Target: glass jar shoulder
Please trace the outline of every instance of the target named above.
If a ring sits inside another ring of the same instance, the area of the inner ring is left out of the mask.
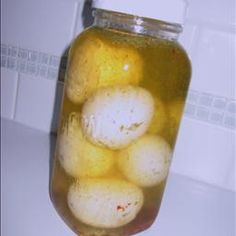
[[[185,70],[188,75],[188,79],[190,79],[191,71],[191,62],[189,58],[187,53],[184,48],[178,41],[174,40],[164,39],[160,38],[156,38],[151,41],[153,42],[148,45],[152,45],[148,48],[148,46],[145,50],[147,57],[150,56],[149,60],[151,60],[162,68],[164,69],[162,70],[169,68],[172,73],[176,70],[181,68]],[[153,59],[155,58],[156,60]]]
[[[93,41],[93,40],[96,36],[96,34],[94,28],[95,27],[90,27],[88,28],[83,31],[72,41],[69,52],[69,57],[71,57],[73,53],[74,53],[82,47],[80,46],[82,46],[88,41]]]
[[[149,40],[149,36],[141,35],[135,33],[117,29],[109,28],[105,28],[94,26],[92,26],[84,31],[76,38],[72,44],[72,49],[74,49],[78,48],[87,41],[91,44],[97,44],[97,46],[104,44],[111,47],[118,48],[130,48],[137,49],[144,48],[148,42]]]
[[[132,80],[139,81],[140,85],[145,87],[147,86],[156,93],[157,87],[169,87],[165,89],[170,90],[170,83],[173,90],[172,95],[180,93],[177,91],[187,91],[191,75],[191,64],[187,54],[183,47],[176,41],[160,37],[156,37],[128,32],[121,30],[106,28],[102,28],[94,26],[82,32],[73,42],[70,52],[70,65],[75,64],[77,68],[80,63],[84,71],[86,67],[99,69],[105,78],[111,75],[105,68],[113,68],[112,76],[116,79],[116,75],[121,77],[126,76],[128,70],[129,77],[132,76],[137,77]],[[122,73],[120,73],[119,68],[122,68]],[[169,94],[168,93],[168,97],[174,97]],[[106,86],[110,83],[105,83]]]
[[[177,42],[176,41],[176,45],[181,53],[183,58],[184,58],[186,63],[186,66],[189,70],[191,75],[192,68],[191,61],[189,56],[186,50],[181,43]]]
[[[141,85],[142,86],[149,89],[153,94],[160,96],[163,101],[167,101],[174,100],[180,97],[183,99],[186,97],[187,90],[190,82],[191,74],[191,64],[186,52],[180,44],[176,41],[172,41],[167,39],[161,38],[150,38],[144,48],[143,47],[140,51],[143,61],[143,79]]]

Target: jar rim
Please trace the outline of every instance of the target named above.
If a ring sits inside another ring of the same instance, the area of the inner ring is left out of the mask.
[[[176,23],[171,23],[159,20],[136,16],[125,13],[118,12],[95,8],[93,9],[94,23],[95,26],[106,28],[111,28],[123,30],[138,34],[144,35],[148,35],[156,37],[160,37],[172,40],[176,40],[183,29],[181,25]]]

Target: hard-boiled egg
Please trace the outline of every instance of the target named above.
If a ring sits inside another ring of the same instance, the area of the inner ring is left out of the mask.
[[[68,194],[68,205],[71,211],[76,218],[82,222],[91,226],[97,227],[108,228],[114,228],[122,226],[132,221],[136,216],[140,210],[143,204],[144,199],[142,190],[133,184],[123,180],[115,179],[87,178],[81,178],[83,179],[78,179],[77,183],[73,184],[70,188]]]
[[[74,112],[69,115],[67,120],[62,129],[62,131],[59,135],[58,139],[58,154],[59,160],[62,166],[68,174],[75,177],[86,176],[91,177],[102,176],[106,174],[112,167],[114,162],[113,155],[112,151],[92,144],[83,136],[80,124],[80,117],[79,113]]]
[[[171,158],[171,149],[168,143],[164,139],[159,136],[148,134],[143,136],[139,139],[133,143],[127,148],[120,151],[118,158],[118,164],[119,168],[127,179],[132,182],[140,186],[145,187],[150,187],[158,184],[164,180],[167,176]]]
[[[169,122],[168,128],[169,127],[168,139],[169,139],[171,144],[174,145],[177,135],[180,124],[181,119],[184,108],[185,102],[184,104],[184,99],[177,99],[177,100],[169,102],[167,105],[167,109]]]
[[[97,88],[114,85],[138,84],[142,77],[143,64],[142,59],[136,49],[126,46],[113,44],[110,42],[101,39],[94,34],[91,38],[83,39],[83,37],[73,44],[70,55],[67,72],[67,79],[66,94],[71,101],[75,103],[83,103]]]
[[[83,131],[86,137],[94,144],[108,147],[112,149],[120,149],[128,146],[131,142],[135,140],[146,132],[152,119],[154,112],[154,101],[152,95],[146,90],[140,87],[126,85],[128,86],[116,86],[99,89],[96,93],[87,100],[82,109],[82,120],[81,122]]]
[[[152,134],[161,134],[162,130],[164,129],[167,122],[167,118],[166,111],[165,107],[162,101],[157,97],[154,98],[155,104],[155,110],[153,118],[150,125],[148,129],[148,132]]]

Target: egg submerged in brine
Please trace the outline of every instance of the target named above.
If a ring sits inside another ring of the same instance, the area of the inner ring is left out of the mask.
[[[68,174],[74,177],[94,177],[103,176],[107,174],[111,169],[114,163],[114,158],[113,160],[114,153],[110,150],[95,145],[89,142],[84,136],[81,129],[80,120],[81,115],[77,112],[71,112],[66,121],[58,138],[58,154],[59,160],[61,165]]]
[[[82,110],[82,119],[81,121],[83,133],[90,142],[96,145],[110,148],[115,150],[125,148],[132,142],[144,134],[148,129],[154,113],[154,100],[150,92],[143,88],[135,86],[113,86],[100,89],[89,98],[85,103]]]
[[[76,104],[82,103],[98,88],[116,85],[126,85],[128,84],[137,85],[142,78],[142,74],[143,62],[141,57],[135,48],[118,45],[113,44],[100,39],[97,35],[92,35],[92,40],[84,41],[83,36],[79,38],[78,42],[74,43],[70,51],[70,62],[68,67],[67,76],[68,80],[66,88],[66,94],[71,101]]]
[[[157,185],[163,181],[167,176],[170,163],[171,159],[172,152],[170,147],[168,143],[161,137],[156,135],[146,134],[139,139],[133,143],[127,148],[119,152],[118,159],[118,164],[119,168],[126,178],[130,181],[142,187],[149,187]]]
[[[75,217],[82,222],[86,224],[94,227],[109,228],[114,228],[122,226],[127,224],[133,220],[141,209],[143,204],[144,199],[142,190],[138,187],[131,183],[118,179],[85,178],[80,179],[70,187],[67,198],[69,208]]]

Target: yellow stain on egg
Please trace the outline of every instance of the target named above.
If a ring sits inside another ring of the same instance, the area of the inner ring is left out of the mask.
[[[69,58],[70,62],[67,71],[67,81],[66,92],[69,99],[74,103],[83,103],[97,88],[116,85],[137,85],[142,78],[143,72],[143,62],[141,57],[137,51],[133,47],[114,45],[102,40],[95,36],[90,40],[81,40],[81,43],[75,42],[70,51],[70,56]]]

